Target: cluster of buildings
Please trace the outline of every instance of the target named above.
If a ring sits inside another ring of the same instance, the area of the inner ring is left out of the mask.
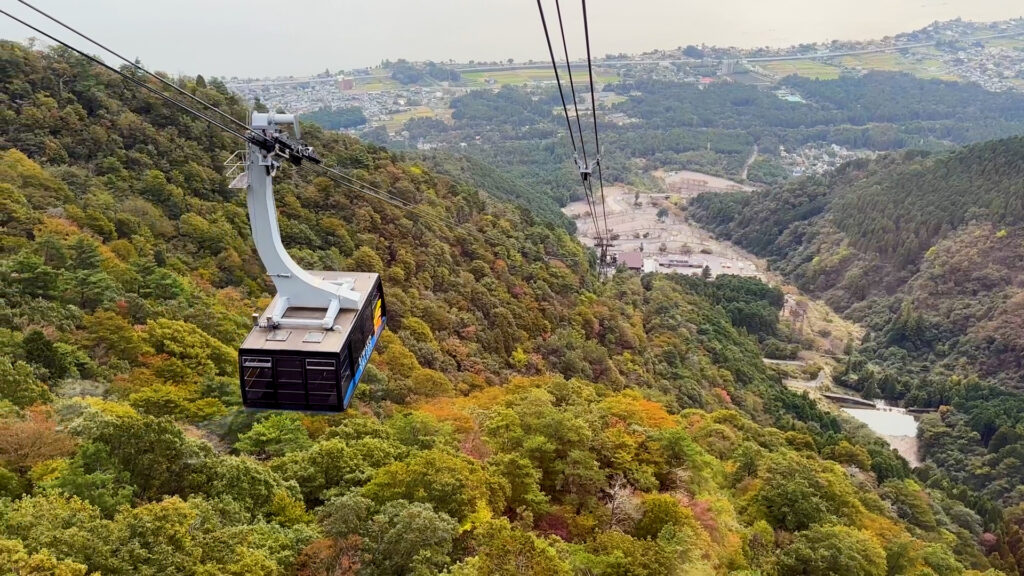
[[[701,84],[729,80],[759,84],[772,84],[777,78],[759,66],[765,62],[803,57],[836,66],[846,73],[863,73],[864,69],[844,65],[843,57],[902,49],[908,60],[937,63],[937,70],[927,71],[932,75],[947,76],[978,83],[992,92],[1024,88],[1024,43],[999,45],[998,39],[1024,38],[1024,19],[990,23],[979,23],[956,20],[936,23],[917,31],[868,41],[835,41],[828,43],[811,43],[781,48],[742,49],[702,46],[700,59],[688,54],[689,49],[657,50],[630,57],[624,55],[604,61],[602,65],[618,67],[624,79],[648,78]]]
[[[945,53],[940,57],[948,67],[950,74],[967,81],[975,82],[991,91],[1005,91],[1024,88],[1024,44],[1019,48],[977,45],[973,44],[955,52]]]
[[[834,144],[815,143],[803,146],[793,152],[789,152],[781,145],[779,150],[781,163],[794,177],[809,174],[821,174],[833,170],[844,163],[858,158],[875,156],[874,152],[863,150],[850,150],[842,146]]]
[[[752,262],[711,256],[707,257],[685,256],[674,254],[669,254],[661,256],[651,256],[639,251],[627,251],[612,255],[612,266],[617,267],[623,267],[632,271],[644,273],[682,274],[694,276],[701,276],[707,273],[712,277],[724,274],[754,277],[763,279],[764,275],[760,272]]]
[[[646,273],[656,272],[667,273],[679,273],[700,276],[708,264],[706,260],[698,258],[686,258],[676,255],[659,258],[645,255],[640,251],[629,251],[613,255],[613,263],[629,270]]]
[[[419,106],[447,108],[448,89],[442,86],[401,86],[375,91],[360,89],[355,78],[343,76],[294,79],[237,81],[227,83],[228,87],[249,101],[261,100],[270,110],[280,109],[299,114],[325,108],[333,109],[359,106],[370,123],[382,123],[392,116]]]
[[[260,100],[272,110],[279,108],[295,113],[307,112],[324,107],[333,108],[351,106],[350,102],[353,98],[354,79],[344,77],[321,76],[317,77],[249,80],[237,80],[227,83],[228,87],[249,101]]]

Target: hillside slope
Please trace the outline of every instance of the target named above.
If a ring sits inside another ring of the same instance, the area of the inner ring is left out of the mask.
[[[245,412],[239,406],[234,348],[245,333],[248,315],[267,303],[269,286],[249,241],[243,194],[229,188],[220,168],[239,144],[61,50],[43,52],[0,42],[0,533],[1,571],[23,574],[539,574],[648,574],[807,573],[881,576],[890,573],[960,575],[968,569],[1017,569],[1012,553],[988,558],[997,524],[910,477],[908,466],[876,439],[818,410],[808,398],[787,391],[762,361],[743,314],[761,314],[782,296],[755,281],[727,277],[711,282],[625,274],[598,283],[586,253],[565,231],[377,147],[311,128],[304,132],[328,163],[460,224],[447,228],[284,168],[277,185],[282,234],[297,260],[309,268],[366,270],[384,273],[390,325],[357,394],[357,408],[341,415]],[[180,85],[240,117],[246,113],[223,86],[194,78]]]
[[[921,421],[926,453],[947,478],[1015,509],[1020,501],[1017,489],[1024,477],[1019,465],[1022,396],[1024,335],[1019,322],[1024,293],[1024,279],[1020,267],[1024,250],[1024,138],[1011,138],[968,147],[950,154],[922,155],[911,152],[848,164],[831,176],[803,179],[762,194],[703,196],[693,202],[692,218],[768,259],[775,269],[870,329],[839,381],[868,395],[912,406],[951,406]]]
[[[849,164],[833,175],[804,179],[763,194],[703,196],[694,201],[692,217],[721,235],[771,259],[773,268],[793,279],[801,288],[822,295],[830,305],[869,325],[893,344],[899,344],[915,359],[931,359],[954,372],[978,373],[1016,387],[1022,375],[1016,352],[1024,351],[1017,331],[1000,329],[997,319],[1011,316],[1022,288],[1017,260],[1024,217],[1024,137],[967,147],[955,153],[920,157],[913,152]],[[912,316],[917,320],[909,331],[902,324]]]

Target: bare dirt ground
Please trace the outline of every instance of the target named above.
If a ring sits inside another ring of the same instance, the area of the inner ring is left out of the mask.
[[[699,192],[754,189],[722,178],[691,171],[666,172],[659,171],[652,174],[662,181],[668,193],[654,193],[622,186],[605,187],[605,208],[597,207],[597,222],[602,230],[606,219],[614,239],[611,253],[616,255],[633,251],[642,251],[650,269],[653,262],[660,262],[655,271],[699,274],[706,264],[715,276],[721,273],[754,276],[781,287],[787,296],[781,317],[782,321],[789,324],[809,343],[807,352],[800,354],[803,361],[826,365],[831,363],[828,356],[842,355],[848,341],[859,342],[864,333],[862,328],[845,320],[822,303],[805,296],[795,287],[787,285],[782,277],[767,271],[766,263],[729,242],[717,240],[708,232],[688,221],[685,204]],[[583,200],[569,204],[563,211],[576,221],[580,239],[587,246],[595,245],[595,224],[588,204]],[[670,261],[675,261],[677,266],[669,266]],[[685,260],[687,266],[677,265]]]
[[[785,285],[781,277],[768,273],[770,283],[781,285],[786,296],[784,305],[780,318],[783,322],[788,322],[802,338],[813,343],[810,348],[826,355],[843,355],[848,342],[859,343],[864,334],[864,328],[841,317],[823,303],[803,295],[796,287]]]
[[[905,459],[907,460],[911,467],[917,467],[922,464],[922,460],[919,454],[919,446],[918,439],[914,436],[893,436],[881,435],[882,438]]]
[[[708,266],[713,274],[731,274],[764,277],[765,265],[753,256],[727,242],[717,240],[704,230],[689,222],[685,214],[685,201],[694,195],[679,191],[678,186],[668,186],[669,194],[651,194],[620,186],[605,187],[605,208],[597,207],[597,227],[586,200],[577,201],[565,207],[562,211],[576,221],[579,239],[586,245],[593,246],[596,242],[595,228],[605,229],[605,220],[613,238],[612,255],[640,251],[649,262],[659,262],[658,271],[700,274],[704,266]],[[686,265],[669,266],[669,261],[686,262]],[[713,180],[712,176],[698,175]]]
[[[678,171],[668,172],[660,170],[653,174],[664,183],[666,189],[672,193],[687,198],[695,196],[703,192],[738,190],[753,190],[753,187],[745,185],[723,178],[692,171]]]

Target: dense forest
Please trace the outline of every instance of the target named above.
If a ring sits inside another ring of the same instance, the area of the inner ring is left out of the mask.
[[[741,131],[772,136],[824,126],[864,126],[872,124],[898,125],[905,134],[963,143],[1016,134],[1023,122],[1014,119],[1024,115],[1024,96],[1012,92],[1000,93],[990,92],[975,84],[923,79],[904,73],[871,72],[861,76],[845,76],[832,80],[818,80],[795,76],[786,77],[780,85],[798,93],[806,103],[786,101],[757,86],[724,82],[701,86],[654,80],[637,80],[609,86],[610,90],[630,97],[614,107],[633,117],[648,121],[658,121],[668,126],[687,126]],[[783,137],[786,144],[797,141]]]
[[[461,80],[461,74],[458,70],[437,64],[433,62],[426,62],[425,64],[411,63],[402,58],[393,63],[386,60],[382,65],[391,70],[390,77],[403,85],[422,84],[435,84],[439,82],[454,82]]]
[[[720,82],[705,86],[658,80],[633,80],[611,85],[605,89],[628,98],[611,108],[640,122],[615,129],[620,135],[620,147],[647,147],[645,158],[658,158],[656,165],[672,169],[685,168],[736,177],[754,142],[758,143],[765,165],[748,176],[752,181],[773,184],[779,180],[765,169],[776,160],[780,144],[791,151],[812,143],[834,144],[856,149],[883,151],[910,148],[938,149],[1018,134],[1024,129],[1024,96],[1016,93],[992,93],[975,84],[922,79],[903,73],[871,72],[861,76],[845,76],[832,80],[817,80],[794,76],[783,79],[779,86],[799,95],[805,102],[789,102],[760,87],[740,83]],[[714,155],[704,155],[702,163],[695,155],[707,143]]]
[[[921,436],[928,463],[921,474],[932,485],[960,486],[1004,507],[1013,525],[1019,528],[1024,477],[1021,461],[1024,398],[1021,329],[1022,276],[1019,268],[1024,255],[1024,137],[973,145],[952,153],[930,154],[907,152],[849,164],[827,177],[804,178],[759,194],[704,195],[694,200],[689,216],[771,261],[773,267],[803,288],[826,299],[833,306],[870,328],[863,344],[839,376],[839,382],[864,394],[911,406],[939,409],[922,419]]]
[[[367,124],[367,119],[362,109],[356,105],[352,107],[334,108],[322,108],[300,115],[301,121],[317,124],[325,129],[334,131],[359,127]]]
[[[924,79],[894,72],[871,72],[861,76],[846,76],[833,80],[816,80],[793,76],[784,79],[779,86],[801,96],[803,102],[788,101],[759,86],[722,81],[708,85],[652,79],[626,80],[603,87],[599,107],[603,168],[608,181],[656,189],[648,174],[655,169],[690,170],[736,179],[741,178],[756,143],[758,152],[745,174],[749,182],[775,186],[790,178],[790,171],[781,164],[780,147],[792,153],[806,146],[838,145],[855,150],[890,151],[906,149],[944,151],[960,145],[1015,135],[1024,130],[1024,95],[1015,92],[993,93],[973,84]],[[452,122],[415,117],[404,124],[405,139],[390,139],[383,129],[366,134],[376,142],[397,149],[413,149],[420,143],[445,146],[492,166],[513,179],[531,183],[531,193],[516,200],[542,217],[566,225],[557,207],[583,196],[573,183],[574,165],[560,100],[555,88],[503,86],[500,90],[474,90],[452,99]],[[592,126],[589,120],[589,97],[583,98],[583,132],[593,154]]]
[[[0,570],[16,574],[458,575],[519,574],[661,575],[666,574],[953,575],[1015,573],[1020,537],[948,490],[928,488],[882,441],[819,410],[809,398],[787,391],[761,360],[755,336],[772,332],[781,293],[756,281],[724,276],[713,281],[621,274],[600,283],[587,253],[564,231],[471,186],[377,147],[309,126],[303,132],[329,164],[460,224],[449,228],[285,169],[277,183],[282,235],[304,267],[382,272],[389,301],[389,323],[350,411],[339,415],[251,412],[240,409],[234,348],[246,332],[248,315],[267,303],[269,286],[249,241],[243,193],[228,188],[221,166],[240,143],[63,50],[42,51],[0,42],[0,350]],[[246,111],[222,84],[181,78],[179,86],[241,118]]]

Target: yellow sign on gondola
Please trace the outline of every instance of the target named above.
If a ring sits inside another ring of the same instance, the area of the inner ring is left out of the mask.
[[[375,304],[374,309],[374,332],[375,334],[379,332],[382,326],[383,319],[382,314],[382,300],[378,299]]]

